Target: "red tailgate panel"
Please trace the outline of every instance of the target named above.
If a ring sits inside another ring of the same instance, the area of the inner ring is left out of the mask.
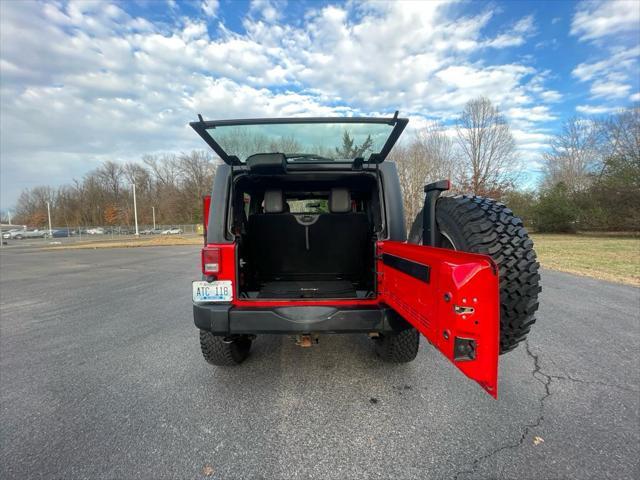
[[[487,256],[398,242],[378,242],[378,290],[383,301],[395,310],[424,335],[439,350],[466,375],[476,381],[493,397],[497,399],[497,383],[499,344],[499,286],[497,270],[491,259]]]

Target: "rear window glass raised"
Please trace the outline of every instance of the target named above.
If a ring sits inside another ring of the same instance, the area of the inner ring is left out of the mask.
[[[244,163],[249,156],[258,153],[285,153],[288,162],[341,161],[350,162],[355,158],[366,157],[381,150],[393,129],[393,125],[368,123],[319,123],[307,124],[297,123],[291,124],[280,123],[274,124],[239,125],[219,126],[206,130],[227,154],[235,156]]]

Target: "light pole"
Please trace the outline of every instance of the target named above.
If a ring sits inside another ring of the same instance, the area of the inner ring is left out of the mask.
[[[138,222],[137,213],[136,192],[135,183],[132,184],[133,190],[133,196],[134,210],[135,230],[135,235],[139,237]]]
[[[46,201],[47,207],[48,216],[49,232],[49,237],[52,237],[51,217],[50,212],[50,202]]]
[[[155,208],[156,207],[152,206],[153,225],[153,228],[155,231],[156,227],[155,212]]]
[[[8,221],[9,225],[13,225],[11,223],[12,216],[11,218],[11,213],[9,210],[7,213],[8,217]]]

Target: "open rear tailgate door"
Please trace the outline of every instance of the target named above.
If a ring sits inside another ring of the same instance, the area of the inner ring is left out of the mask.
[[[378,289],[383,301],[391,307],[410,323],[467,376],[477,382],[493,397],[497,399],[497,378],[499,347],[499,286],[497,269],[490,257],[438,248],[391,241],[378,242]]]

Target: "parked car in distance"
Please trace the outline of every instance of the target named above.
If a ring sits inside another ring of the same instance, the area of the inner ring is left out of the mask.
[[[67,238],[75,235],[76,234],[75,230],[64,228],[65,229],[60,229],[52,230],[52,232],[50,236],[48,231],[45,232],[45,238]]]
[[[15,229],[11,229],[5,232],[2,232],[2,238],[5,239],[9,239],[13,238],[12,235],[13,234],[16,232],[22,231],[20,230],[22,229],[13,228]]]
[[[162,230],[162,234],[168,235],[173,234],[182,234],[183,232],[183,230],[177,227],[172,227],[163,231]]]
[[[44,230],[35,229],[33,230],[21,229],[19,230],[12,230],[4,234],[3,233],[3,238],[8,239],[18,239],[18,240],[26,238],[44,238],[48,231]]]
[[[163,232],[163,230],[158,228],[154,229],[152,229],[150,233],[155,235],[162,234]]]
[[[105,230],[101,227],[97,227],[95,228],[87,229],[86,232],[87,234],[92,235],[96,235],[100,234],[100,235],[105,233]]]

